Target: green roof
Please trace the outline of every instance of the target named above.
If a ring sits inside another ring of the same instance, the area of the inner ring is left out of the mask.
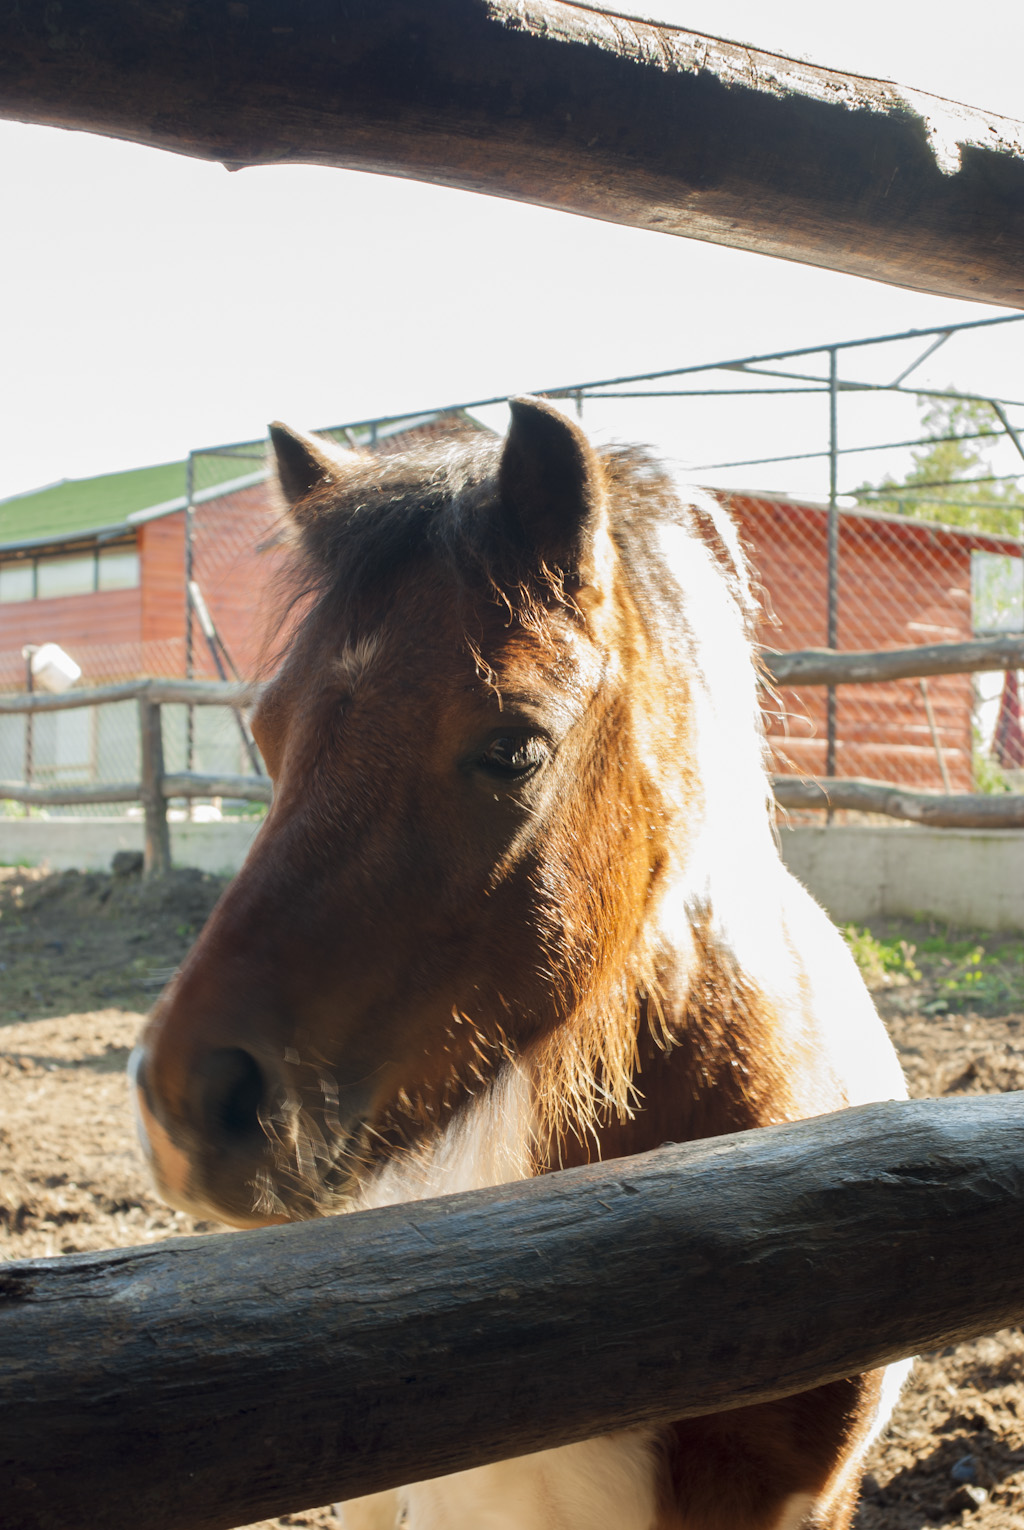
[[[131,514],[169,503],[186,495],[186,460],[76,480],[67,480],[0,502],[0,549],[24,543],[56,541],[85,536],[94,531],[124,525]],[[216,486],[264,469],[266,442],[258,441],[196,451],[194,489],[197,499]],[[450,415],[477,429],[485,429],[461,408],[334,427],[322,432],[343,445],[371,445],[374,441]]]
[[[186,466],[185,460],[78,480],[68,480],[0,502],[0,548],[5,544],[69,537],[124,523],[130,514],[185,496]],[[257,466],[256,461],[228,455],[214,457],[211,453],[203,458],[196,490],[243,476]]]

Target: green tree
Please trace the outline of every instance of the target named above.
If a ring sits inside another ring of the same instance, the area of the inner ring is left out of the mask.
[[[999,438],[1003,427],[991,405],[981,400],[958,397],[938,398],[918,395],[924,433],[929,439],[912,451],[913,465],[901,481],[886,475],[877,485],[863,484],[854,492],[858,502],[873,509],[1018,537],[1022,534],[1024,496],[1019,481],[991,481],[990,443],[987,438]]]

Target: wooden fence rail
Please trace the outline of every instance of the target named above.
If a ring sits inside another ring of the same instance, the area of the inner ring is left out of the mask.
[[[287,11],[264,0],[224,6],[168,6],[161,0],[63,0],[59,11],[0,0],[0,114],[20,120],[82,128],[240,167],[262,163],[320,163],[430,181],[761,252],[966,299],[1024,307],[1024,129],[1013,121],[890,83],[839,72],[668,25],[615,17],[613,4],[584,5],[553,0],[334,0]]]
[[[998,829],[1024,828],[1024,794],[932,794],[886,783],[854,778],[803,779],[791,776],[773,776],[772,785],[775,801],[784,809],[842,809],[879,814],[932,827]]]
[[[215,1530],[639,1424],[715,1412],[795,1393],[932,1347],[958,1342],[1024,1319],[1024,1279],[1015,1229],[1024,1224],[1024,1095],[884,1104],[692,1144],[473,1193],[264,1230],[0,1266],[0,1461],[4,1530]]]
[[[1024,667],[1024,635],[1007,635],[989,639],[918,646],[895,650],[841,652],[830,649],[813,649],[783,653],[761,652],[760,661],[773,683],[790,687],[874,683],[941,675],[1003,670]]]
[[[57,694],[39,692],[0,694],[0,714],[40,713],[122,702],[147,700],[157,704],[216,705],[244,708],[254,705],[260,694],[260,685],[214,681],[145,679],[113,685],[70,690]]]

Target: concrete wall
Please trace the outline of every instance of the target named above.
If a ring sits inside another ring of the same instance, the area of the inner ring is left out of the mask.
[[[113,854],[119,850],[143,850],[143,828],[141,818],[32,819],[0,817],[0,864],[48,865],[51,869],[109,870]],[[174,865],[195,867],[218,874],[233,874],[240,866],[259,827],[259,820],[228,820],[210,823],[170,822],[171,855]]]
[[[859,826],[783,827],[780,834],[785,862],[837,921],[869,921],[877,917],[926,915],[978,929],[1024,929],[1024,831],[931,830],[912,826]],[[0,863],[47,864],[53,868],[107,869],[116,849],[142,849],[142,821],[120,818],[62,819],[56,820],[0,818]],[[253,820],[170,824],[173,862],[219,873],[237,871],[260,824]]]
[[[1006,929],[1024,930],[1024,831],[938,830],[897,824],[890,826],[802,826],[779,831],[785,863],[838,922],[870,920],[882,916],[932,916],[962,926],[991,930]]]

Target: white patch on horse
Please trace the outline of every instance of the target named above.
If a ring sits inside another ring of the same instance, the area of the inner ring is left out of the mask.
[[[735,572],[725,577],[710,550],[683,525],[662,526],[659,537],[668,569],[679,586],[691,645],[692,702],[697,770],[704,798],[687,862],[668,888],[659,914],[663,940],[671,950],[686,950],[692,917],[701,909],[708,913],[714,935],[744,973],[775,1005],[780,1024],[797,1042],[806,1030],[808,1013],[814,1017],[814,1043],[828,1057],[841,1098],[831,1108],[907,1096],[896,1054],[838,930],[783,864],[775,835],[757,685],[746,629],[749,588],[741,551],[734,537],[726,544]],[[714,523],[723,542],[722,510],[695,492],[679,491]]]
[[[517,1530],[651,1530],[657,1515],[657,1457],[656,1430],[648,1429],[622,1432],[417,1484],[402,1493],[408,1530]]]
[[[593,1530],[652,1530],[657,1517],[657,1430],[639,1428],[470,1470],[335,1506],[344,1530],[448,1530]]]
[[[435,1141],[423,1148],[392,1158],[360,1188],[353,1209],[380,1207],[495,1186],[533,1176],[531,1153],[536,1132],[531,1090],[525,1068],[508,1063],[487,1093],[470,1100]]]
[[[653,1429],[620,1433],[479,1468],[338,1506],[345,1530],[388,1530],[400,1524],[409,1530],[549,1530],[649,1530],[655,1515],[656,1452]],[[494,1186],[530,1177],[535,1126],[530,1082],[524,1068],[508,1064],[489,1093],[470,1102],[432,1146],[389,1162],[359,1193],[358,1208],[382,1206]]]

